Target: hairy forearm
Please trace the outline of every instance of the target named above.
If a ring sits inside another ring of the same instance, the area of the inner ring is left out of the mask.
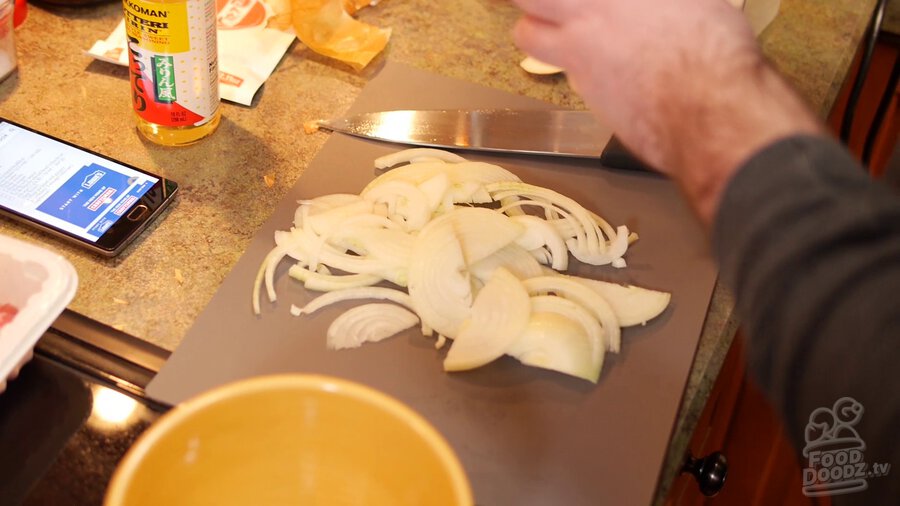
[[[802,133],[823,134],[823,127],[802,100],[764,60],[755,47],[743,47],[713,66],[707,63],[686,61],[673,75],[660,75],[654,89],[649,89],[646,107],[641,113],[642,123],[633,131],[627,126],[619,129],[619,136],[641,156],[677,182],[700,219],[707,227],[711,224],[726,184],[741,165],[755,153],[778,139]]]

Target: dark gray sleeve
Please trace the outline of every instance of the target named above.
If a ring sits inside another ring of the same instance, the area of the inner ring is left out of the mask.
[[[837,143],[827,138],[795,137],[772,144],[746,163],[727,186],[714,227],[713,243],[721,265],[722,280],[734,290],[739,314],[748,338],[748,363],[752,375],[783,417],[789,436],[798,448],[808,492],[821,491],[840,504],[900,504],[900,198],[888,188],[872,182],[859,164]],[[848,456],[867,465],[866,473],[884,469],[881,464],[890,464],[887,477],[857,476],[859,465],[837,471],[832,467],[827,481],[809,484],[813,472],[823,475],[817,464]]]

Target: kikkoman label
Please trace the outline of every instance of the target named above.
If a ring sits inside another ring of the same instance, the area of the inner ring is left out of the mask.
[[[123,0],[129,56],[133,105],[137,114],[147,122],[168,127],[200,126],[213,117],[219,102],[217,53],[215,21],[215,3],[202,0],[188,0],[170,3],[158,3],[139,0]]]
[[[179,53],[189,51],[191,47],[189,30],[187,2],[171,3],[157,3],[138,0],[123,0],[127,36],[131,39],[136,39],[143,48],[153,52]]]

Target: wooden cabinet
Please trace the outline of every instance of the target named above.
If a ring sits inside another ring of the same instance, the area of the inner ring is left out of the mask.
[[[876,43],[868,71],[852,116],[852,126],[847,144],[851,152],[862,162],[867,141],[871,135],[870,157],[868,169],[873,178],[882,176],[893,153],[900,129],[900,105],[898,101],[897,86],[892,81],[892,73],[897,72],[894,68],[900,58],[900,36],[882,31]],[[828,124],[835,136],[840,136],[843,122],[847,114],[847,106],[853,86],[860,72],[860,64],[864,48],[860,46],[850,73],[844,84],[828,119]],[[886,100],[886,108],[881,121],[877,120],[876,113],[882,100]]]
[[[747,377],[743,354],[744,338],[739,332],[723,364],[718,379],[711,392],[706,406],[699,419],[690,446],[691,455],[703,457],[720,450],[727,458],[728,474],[723,490],[714,497],[703,497],[693,476],[683,474],[675,480],[666,502],[666,506],[725,505],[729,506],[758,505],[808,506],[831,504],[827,498],[808,498],[802,494],[802,475],[799,454],[787,439],[780,420],[762,394]]]
[[[697,457],[704,457],[716,451],[722,451],[725,447],[726,440],[737,406],[742,387],[745,370],[740,339],[739,335],[735,340],[722,365],[718,379],[711,391],[705,408],[698,420],[689,447],[690,454]],[[688,474],[683,474],[675,479],[666,502],[666,506],[690,506],[704,504],[707,498],[701,494],[699,487],[694,477]],[[733,475],[730,469],[724,488],[730,487]]]

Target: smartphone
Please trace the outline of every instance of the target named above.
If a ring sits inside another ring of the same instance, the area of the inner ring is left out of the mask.
[[[0,117],[0,213],[81,245],[99,254],[110,257],[117,255],[170,203],[177,193],[178,185],[172,181]]]

